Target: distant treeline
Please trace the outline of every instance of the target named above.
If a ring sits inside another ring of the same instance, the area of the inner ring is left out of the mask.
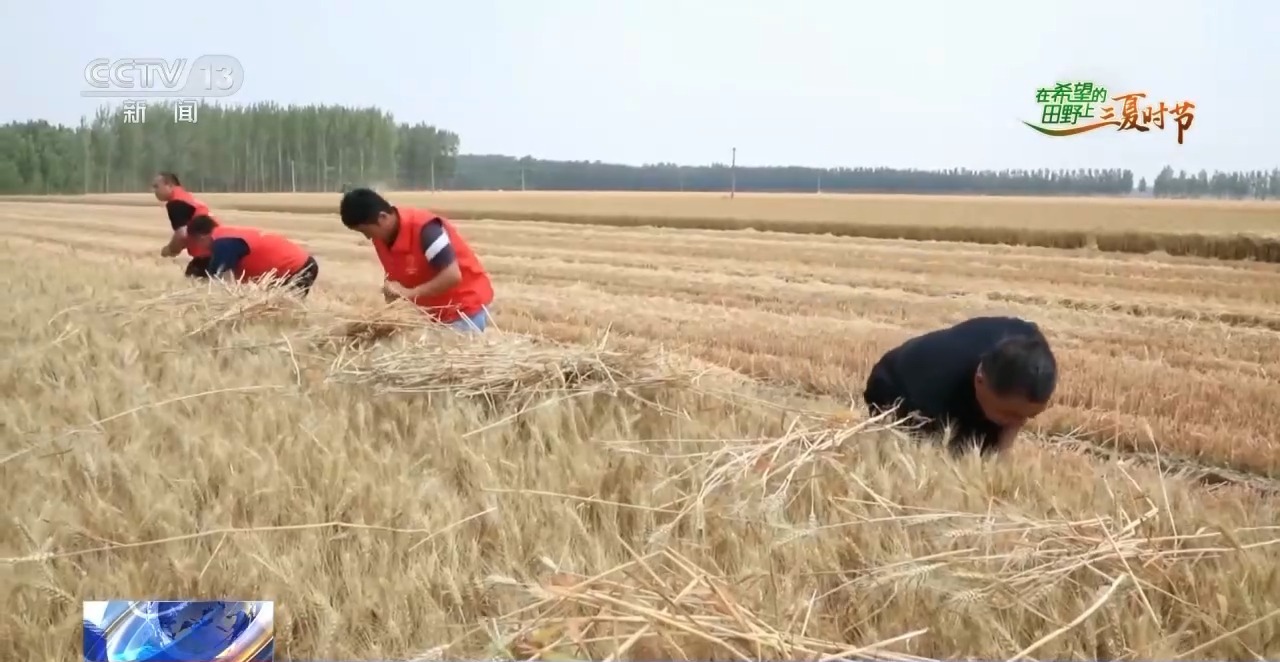
[[[692,166],[665,163],[640,166],[581,161],[556,161],[493,155],[463,155],[458,158],[457,175],[453,185],[456,189],[601,190],[672,191],[704,192],[737,190],[743,192],[852,192],[875,193],[1024,195],[1121,195],[1134,191],[1134,176],[1130,170],[1096,169],[1069,171],[1029,170],[978,171],[961,168],[937,171],[884,168],[815,168],[792,166],[749,167],[724,164]]]
[[[452,178],[459,142],[457,134],[428,125],[397,123],[391,114],[375,108],[350,108],[338,106],[283,106],[271,103],[242,106],[197,105],[193,122],[176,120],[177,104],[148,102],[144,117],[128,117],[123,108],[103,109],[74,128],[37,121],[0,125],[0,193],[107,193],[145,190],[156,170],[173,170],[192,190],[214,192],[337,191],[352,182],[368,182],[382,186],[418,189]]]
[[[150,102],[143,118],[127,117],[123,106],[102,109],[73,128],[37,121],[0,125],[0,194],[105,193],[145,190],[155,170],[175,170],[193,190],[218,192],[337,191],[358,185],[415,190],[616,190],[718,192],[839,192],[1006,195],[1117,195],[1144,194],[1165,197],[1280,198],[1280,171],[1176,173],[1167,166],[1151,184],[1122,169],[1036,170],[910,170],[887,168],[731,167],[722,163],[694,166],[665,163],[639,166],[582,161],[558,161],[495,155],[459,155],[459,135],[430,125],[398,123],[388,111],[323,105],[289,106],[267,103],[244,106],[202,104],[180,122],[178,105]]]
[[[725,163],[699,167],[665,164],[637,166],[581,161],[557,161],[494,155],[459,155],[456,176],[449,187],[462,190],[562,190],[727,191],[732,187],[741,192],[818,192],[1009,195],[1114,195],[1149,194],[1158,197],[1197,198],[1202,197],[1280,199],[1280,169],[1267,171],[1177,173],[1167,166],[1150,186],[1144,177],[1135,183],[1131,170],[1108,169],[975,171],[962,168],[938,171],[881,168],[731,167]]]
[[[1242,172],[1223,172],[1215,171],[1211,174],[1203,169],[1196,174],[1189,174],[1185,171],[1174,172],[1172,167],[1166,166],[1153,181],[1152,192],[1155,197],[1170,198],[1200,198],[1204,197],[1231,198],[1280,199],[1280,167],[1269,172],[1259,170]]]

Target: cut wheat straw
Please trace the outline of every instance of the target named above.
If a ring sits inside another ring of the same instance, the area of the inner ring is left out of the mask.
[[[202,321],[186,335],[193,336],[204,334],[217,329],[237,326],[243,323],[257,320],[285,318],[289,315],[303,310],[305,306],[295,290],[286,286],[284,278],[268,278],[254,282],[240,282],[213,278],[199,281],[192,286],[139,302],[135,301],[120,311],[128,316],[163,314],[176,318],[191,314]]]
[[[488,334],[476,337],[443,331],[426,333],[420,341],[349,356],[335,366],[332,376],[336,380],[369,385],[381,393],[451,393],[458,396],[494,399],[525,399],[599,392],[634,394],[653,387],[690,388],[709,370],[661,350],[640,352],[612,350],[604,341],[593,346],[571,345],[512,334]]]
[[[780,632],[735,597],[731,584],[670,549],[654,554],[633,556],[632,561],[593,578],[558,572],[539,582],[520,582],[503,576],[490,576],[486,582],[490,590],[519,590],[531,604],[498,620],[510,633],[501,639],[502,648],[521,660],[540,655],[544,659],[615,659],[627,655],[643,657],[639,652],[657,647],[685,652],[685,659],[707,659],[727,655],[743,661],[767,659],[852,659],[910,661],[925,659],[892,651],[895,646],[926,633],[928,628],[916,628],[885,640],[860,642],[855,645],[811,637],[803,632]]]

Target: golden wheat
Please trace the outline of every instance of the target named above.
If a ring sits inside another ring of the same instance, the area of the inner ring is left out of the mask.
[[[1083,438],[1120,450],[1221,466],[1279,479],[1280,385],[1280,267],[1269,264],[1042,249],[814,237],[802,235],[580,226],[492,221],[462,222],[498,283],[501,327],[572,342],[591,342],[607,329],[620,342],[667,345],[765,381],[846,402],[858,399],[865,373],[880,353],[909,335],[976,314],[1017,314],[1041,322],[1055,342],[1065,370],[1056,406],[1039,422],[1043,432]],[[157,210],[109,206],[0,203],[0,229],[26,250],[77,250],[84,260],[118,253],[135,257],[137,267],[168,275],[178,265],[152,256],[164,226]],[[322,261],[322,290],[363,295],[376,292],[379,271],[372,250],[333,218],[298,214],[227,212],[227,219],[285,232],[308,245]]]
[[[1280,348],[1267,308],[1279,297],[1280,271],[1269,265],[940,244],[530,223],[463,222],[498,282],[497,333],[477,342],[420,334],[405,316],[378,304],[378,269],[370,250],[329,217],[232,211],[230,220],[288,231],[321,259],[320,285],[306,305],[256,288],[191,288],[175,262],[154,257],[166,229],[157,210],[106,206],[0,203],[11,317],[4,331],[0,464],[7,515],[0,541],[0,584],[12,605],[0,623],[2,659],[70,659],[78,656],[79,599],[162,596],[263,598],[276,600],[278,652],[284,658],[448,658],[639,659],[857,657],[888,660],[931,658],[1275,658],[1280,652],[1280,511],[1263,477],[1205,481],[1185,468],[1213,461],[1264,474],[1277,468],[1274,428]],[[969,314],[998,311],[1026,314],[1048,327],[1066,367],[1060,405],[1046,423],[1048,432],[1087,427],[1068,444],[1029,434],[1009,463],[953,459],[847,407],[876,353],[910,333]],[[738,375],[679,357],[685,353],[738,370]],[[1112,438],[1122,453],[1091,452]]]
[[[402,334],[378,354],[346,358],[327,332],[351,305],[324,296],[279,315],[277,295],[213,288],[193,307],[192,290],[158,270],[115,259],[78,260],[76,254],[18,255],[10,250],[0,261],[15,296],[9,347],[6,369],[3,474],[12,527],[0,551],[11,608],[0,622],[4,659],[68,659],[77,655],[78,597],[244,595],[277,601],[279,653],[288,658],[527,657],[536,653],[555,659],[762,658],[843,655],[889,660],[966,656],[1094,657],[1105,639],[1114,655],[1165,657],[1190,650],[1218,658],[1274,655],[1280,599],[1280,544],[1275,503],[1246,488],[1206,491],[1186,481],[1035,447],[1022,448],[1017,462],[986,466],[973,458],[959,461],[864,422],[798,414],[780,417],[747,382],[718,375],[664,381],[605,379],[623,390],[545,394],[546,407],[451,394],[381,395],[340,378],[355,366],[376,372],[386,351],[431,370],[432,356],[466,351],[471,363],[491,362],[493,374],[459,373],[473,387],[529,378],[508,369],[515,351],[581,364],[574,350],[501,333],[470,346]],[[972,537],[948,535],[960,524]]]

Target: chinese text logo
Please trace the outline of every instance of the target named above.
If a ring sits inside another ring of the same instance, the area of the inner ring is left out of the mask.
[[[1183,145],[1185,132],[1192,126],[1195,104],[1187,100],[1171,105],[1163,100],[1158,103],[1142,101],[1147,98],[1146,92],[1133,92],[1109,98],[1107,89],[1092,82],[1056,83],[1052,88],[1036,89],[1036,101],[1041,107],[1040,125],[1023,121],[1028,126],[1043,134],[1058,137],[1075,135],[1114,125],[1119,131],[1132,130],[1144,133],[1152,128],[1165,129],[1167,117],[1171,119],[1178,129],[1177,142]],[[1120,109],[1118,117],[1115,105],[1107,102],[1120,102]]]
[[[89,89],[81,91],[81,97],[172,97],[197,98],[228,97],[239,91],[244,81],[244,69],[237,58],[227,55],[203,55],[190,62],[182,58],[171,60],[156,57],[111,59],[100,58],[89,61],[84,70],[84,79]]]
[[[197,123],[199,106],[197,100],[188,99],[176,101],[171,104],[161,104],[171,106],[174,123]],[[125,100],[121,105],[121,113],[124,124],[139,124],[147,122],[147,102],[138,100]]]

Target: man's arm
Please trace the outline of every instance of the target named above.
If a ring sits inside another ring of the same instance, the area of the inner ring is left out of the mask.
[[[161,252],[162,257],[173,257],[179,255],[185,247],[186,237],[186,225],[193,219],[196,209],[191,205],[183,201],[174,201],[166,202],[166,211],[172,227],[173,233],[169,241]]]
[[[997,435],[996,442],[993,449],[996,454],[1003,455],[1012,447],[1023,426],[1012,426],[1010,427],[1002,428]]]
[[[416,287],[408,289],[405,293],[405,298],[429,297],[441,294],[457,286],[462,280],[461,273],[456,260],[456,255],[450,242],[448,234],[441,222],[436,219],[423,226],[420,239],[429,264],[436,270],[436,275],[429,281]]]
[[[244,240],[236,238],[222,238],[214,241],[212,245],[210,263],[205,272],[212,277],[219,277],[236,269],[243,258],[249,254],[249,246]]]

